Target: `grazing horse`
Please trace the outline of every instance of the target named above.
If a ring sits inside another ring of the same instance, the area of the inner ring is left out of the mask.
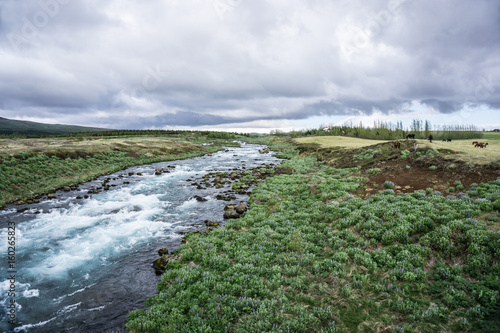
[[[452,140],[453,139],[449,138],[445,140],[448,142],[451,142]]]
[[[475,144],[475,147],[486,148],[486,147],[488,144],[489,143],[479,142]]]
[[[399,149],[401,145],[401,143],[397,141],[393,143],[394,147],[394,148],[398,148]]]
[[[406,137],[406,139],[411,139],[409,138],[414,139],[415,139],[415,134],[408,134]]]
[[[471,144],[475,146],[477,143],[478,145],[478,141],[473,141],[475,142],[471,142],[473,143]]]

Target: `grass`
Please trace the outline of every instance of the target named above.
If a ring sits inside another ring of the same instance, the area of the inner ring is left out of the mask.
[[[250,209],[241,219],[229,221],[224,227],[211,232],[186,235],[188,242],[175,252],[182,257],[182,262],[171,262],[158,287],[159,293],[147,300],[147,310],[135,310],[129,316],[126,328],[132,332],[421,332],[493,332],[499,330],[500,282],[500,235],[488,228],[485,219],[494,224],[500,208],[500,180],[473,186],[464,193],[448,197],[430,190],[400,195],[389,189],[366,200],[356,198],[353,194],[363,183],[363,179],[353,176],[360,168],[336,169],[325,166],[313,158],[294,158],[283,163],[295,172],[291,174],[274,176],[259,183],[249,202]]]
[[[483,137],[484,139],[493,140],[500,140],[500,132],[483,132],[484,136]]]
[[[176,153],[180,151],[193,150],[200,150],[195,144],[170,138],[154,137],[143,136],[143,137],[103,137],[76,139],[78,138],[50,138],[28,139],[0,139],[0,157],[7,156],[14,156],[23,153],[34,154],[38,153],[51,154],[68,154],[66,155],[77,154],[83,156],[91,154],[116,151],[131,152],[138,154],[161,155],[166,155],[170,152]]]
[[[428,140],[416,140],[420,148],[427,149],[433,148],[434,149],[440,149],[449,151],[453,150],[453,155],[449,154],[448,157],[455,159],[460,159],[467,162],[475,164],[483,164],[500,163],[500,140],[488,139],[484,138],[480,140],[454,140],[451,142],[434,141],[430,144]],[[477,148],[472,145],[473,141],[487,142],[488,146],[485,148]],[[442,155],[445,157],[448,155]],[[497,137],[500,138],[499,134]]]
[[[124,137],[86,138],[82,140],[63,138],[21,139],[6,139],[0,140],[1,151],[0,156],[0,207],[15,201],[34,201],[41,195],[52,192],[61,187],[85,182],[97,176],[112,173],[130,166],[179,159],[189,158],[222,149],[219,145],[203,146],[178,139],[159,137],[148,137]]]
[[[500,138],[500,134],[491,132],[487,132],[488,136],[480,140],[454,140],[451,142],[444,142],[435,140],[430,144],[428,140],[416,140],[419,150],[432,149],[441,150],[449,153],[442,156],[452,159],[460,159],[468,163],[481,165],[495,163],[500,163]],[[294,142],[301,144],[317,144],[322,148],[335,148],[352,149],[361,148],[386,143],[390,141],[373,140],[356,138],[339,136],[320,136],[318,137],[307,137],[294,139]],[[477,148],[472,145],[473,141],[488,142],[487,148]],[[404,142],[404,140],[398,140]]]
[[[373,140],[356,138],[340,136],[319,136],[317,137],[307,137],[294,139],[295,142],[302,144],[320,144],[323,148],[336,147],[340,147],[352,149],[355,148],[360,148],[377,144],[384,143],[388,142],[388,140]]]

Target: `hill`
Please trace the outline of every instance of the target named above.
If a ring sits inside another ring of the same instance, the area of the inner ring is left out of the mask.
[[[84,132],[107,131],[111,129],[108,129],[70,125],[52,124],[46,124],[37,122],[13,120],[0,117],[0,135],[5,134],[37,135],[55,135]]]

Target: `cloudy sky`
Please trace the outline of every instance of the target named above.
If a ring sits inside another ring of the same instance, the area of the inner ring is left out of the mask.
[[[412,119],[428,119],[433,125],[456,124],[473,124],[486,129],[500,128],[500,2],[496,0],[155,0],[142,1],[122,0],[37,0],[30,1],[0,0],[0,116],[13,119],[127,129],[160,128],[235,130],[245,132],[317,128],[322,124],[341,124],[349,122],[372,125],[374,120],[410,123]]]

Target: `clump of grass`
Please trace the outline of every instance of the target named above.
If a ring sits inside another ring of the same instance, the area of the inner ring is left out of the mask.
[[[410,151],[406,149],[404,150],[402,150],[401,153],[402,156],[401,157],[402,160],[404,160],[410,155]]]
[[[498,222],[499,220],[499,218],[497,214],[492,214],[486,217],[488,218],[485,218],[489,221],[494,222]]]
[[[429,169],[430,171],[434,171],[438,169],[438,167],[434,165],[430,166]]]
[[[392,181],[385,181],[383,185],[385,188],[389,189],[393,189],[395,185]]]
[[[373,175],[379,173],[381,171],[380,168],[371,168],[373,169],[368,169],[367,171],[368,173]]]

